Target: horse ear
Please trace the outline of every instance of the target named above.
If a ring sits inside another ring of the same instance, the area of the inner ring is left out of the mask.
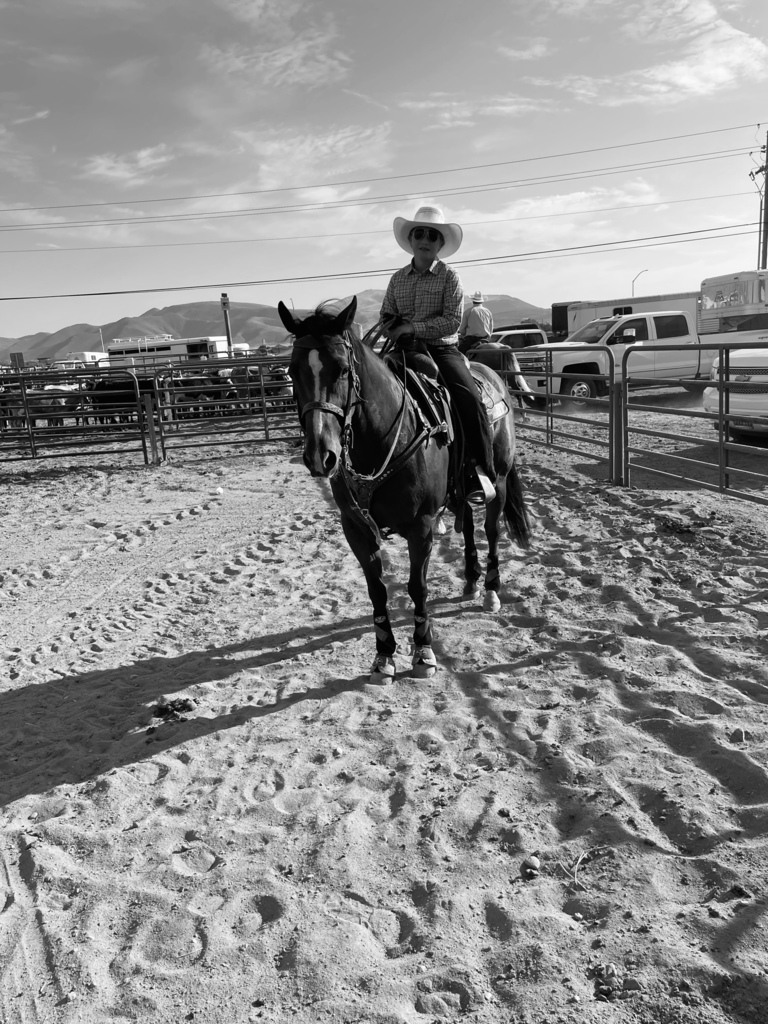
[[[287,331],[291,334],[295,334],[296,326],[294,319],[291,313],[282,301],[279,301],[277,309],[280,318]]]
[[[354,295],[350,303],[337,317],[334,325],[339,334],[343,333],[350,328],[353,322],[357,307],[357,297]]]

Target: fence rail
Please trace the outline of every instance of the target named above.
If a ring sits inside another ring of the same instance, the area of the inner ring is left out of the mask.
[[[692,486],[768,505],[768,418],[753,415],[748,421],[730,412],[730,396],[745,386],[730,379],[730,355],[733,350],[763,349],[768,346],[759,342],[725,344],[702,343],[698,346],[685,346],[685,352],[715,350],[720,372],[712,379],[649,377],[632,370],[632,357],[641,354],[628,346],[616,371],[611,374],[581,375],[600,384],[606,395],[599,398],[566,398],[560,394],[560,381],[569,375],[552,372],[551,357],[538,375],[546,379],[546,394],[534,396],[535,408],[525,407],[526,394],[511,373],[507,377],[509,389],[525,409],[519,425],[521,436],[528,442],[561,450],[604,466],[606,479],[618,485],[675,487]],[[706,387],[717,389],[718,412],[706,412],[701,401]],[[654,346],[654,351],[679,352],[681,345]],[[755,436],[746,442],[743,429],[756,429]]]
[[[186,364],[142,374],[123,369],[63,372],[25,371],[0,377],[0,462],[133,452],[146,464],[157,464],[185,451],[265,444],[276,440],[299,441],[301,434],[285,362],[262,357]],[[729,346],[705,344],[700,347],[717,350],[721,372],[714,380],[647,378],[632,370],[632,348],[626,350],[616,373],[611,350],[607,349],[612,373],[588,375],[603,387],[605,397],[568,399],[560,395],[560,381],[564,376],[545,366],[546,393],[535,396],[536,408],[524,407],[518,426],[524,442],[557,450],[602,466],[607,481],[623,486],[693,486],[768,505],[768,421],[756,416],[752,425],[766,430],[747,443],[737,427],[745,422],[730,411],[730,395],[739,389],[729,378]],[[718,389],[717,412],[706,412],[700,396],[705,385]],[[525,402],[526,396],[511,373],[506,379],[511,393]],[[739,349],[765,347],[754,342]]]
[[[215,368],[200,361],[138,372],[127,369],[19,372],[0,377],[0,462],[134,451],[148,464],[166,460],[176,450],[298,439],[300,432],[285,361],[240,358],[216,361]]]

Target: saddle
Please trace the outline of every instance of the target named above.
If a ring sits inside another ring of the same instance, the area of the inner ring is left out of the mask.
[[[413,399],[417,409],[432,432],[441,432],[439,428],[444,427],[448,444],[452,443],[455,437],[450,396],[445,386],[439,383],[436,365],[425,348],[401,347],[386,356],[385,361],[397,372],[404,364],[406,373],[406,389]],[[491,424],[495,423],[511,410],[506,394],[497,391],[493,383],[477,366],[467,361],[474,382]]]

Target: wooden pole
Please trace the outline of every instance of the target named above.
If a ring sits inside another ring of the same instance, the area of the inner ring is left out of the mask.
[[[230,304],[227,293],[221,293],[221,306],[223,314],[225,327],[225,331],[227,339],[227,346],[229,359],[233,357],[233,349],[229,310]]]

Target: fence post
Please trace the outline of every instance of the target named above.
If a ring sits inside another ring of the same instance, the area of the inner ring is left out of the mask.
[[[154,418],[154,402],[151,395],[145,394],[143,399],[144,413],[144,419],[147,426],[147,430],[149,437],[151,456],[151,464],[158,467],[162,461],[159,454]]]
[[[623,444],[624,433],[623,424],[623,385],[616,381],[615,375],[610,387],[610,405],[609,414],[611,426],[611,447],[612,451],[611,470],[611,483],[621,486],[624,482],[623,477],[623,461],[624,457]]]

